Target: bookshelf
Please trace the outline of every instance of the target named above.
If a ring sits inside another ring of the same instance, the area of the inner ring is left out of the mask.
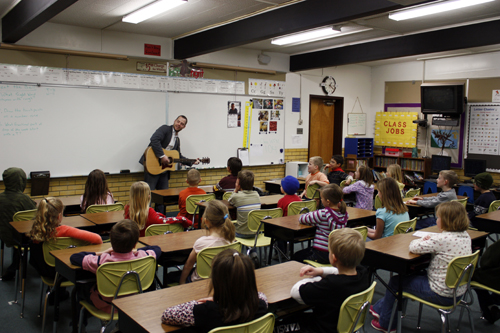
[[[374,155],[374,164],[373,169],[378,172],[385,172],[388,165],[393,164],[400,164],[403,174],[405,178],[405,183],[410,185],[415,186],[414,182],[422,180],[428,178],[431,173],[431,158],[396,157],[383,155]]]
[[[373,164],[373,158],[371,157],[358,157],[357,155],[353,154],[348,154],[346,158],[345,159],[345,166],[344,170],[348,172],[355,172],[359,166],[366,165],[372,168]]]

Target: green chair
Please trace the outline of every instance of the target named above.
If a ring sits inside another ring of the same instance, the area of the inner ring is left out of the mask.
[[[405,198],[412,198],[416,196],[420,195],[420,188],[415,188],[417,189],[409,189],[405,194]]]
[[[113,297],[115,300],[117,297],[140,293],[149,288],[154,280],[156,265],[156,259],[152,256],[148,256],[141,258],[128,261],[114,262],[105,263],[98,267],[96,272],[97,286],[99,293],[104,297]],[[79,329],[79,333],[82,332],[83,321],[85,311],[87,311],[92,315],[100,319],[102,323],[101,333],[103,333],[111,321],[118,320],[118,313],[114,313],[114,305],[111,306],[111,313],[104,312],[96,308],[92,302],[80,301],[82,308],[80,314]]]
[[[70,237],[59,237],[52,241],[44,241],[42,247],[44,260],[47,265],[51,267],[55,267],[55,257],[50,254],[51,250],[52,251],[70,248],[88,245],[89,243],[85,241],[79,239],[75,239]],[[40,301],[39,316],[41,315],[44,286],[47,286],[43,306],[42,333],[44,332],[46,317],[47,303],[49,295],[53,292],[54,287],[59,274],[56,270],[56,274],[54,278],[42,276],[41,275],[40,297]],[[69,281],[62,281],[60,287],[68,287],[73,286],[73,283]],[[53,323],[56,325],[56,322]]]
[[[215,199],[215,194],[211,193],[212,194],[207,194],[191,195],[187,197],[186,202],[186,211],[187,213],[192,215],[192,226],[194,226],[195,221],[197,213],[199,209],[199,207],[196,203],[203,202],[207,202]],[[201,223],[199,223],[197,228],[201,228]]]
[[[237,242],[221,246],[209,247],[203,249],[197,254],[196,261],[196,269],[199,276],[204,279],[209,279],[211,272],[211,266],[212,262],[216,255],[223,251],[227,249],[234,249],[241,253],[242,247],[241,243]]]
[[[346,184],[346,180],[341,181],[340,186],[342,188],[343,188],[350,185],[354,184],[357,180],[355,179],[353,179],[349,185]]]
[[[374,201],[374,206],[375,210],[376,210],[383,207],[382,204],[380,197],[377,195],[379,194],[377,194]]]
[[[258,248],[270,246],[271,238],[264,236],[264,225],[261,220],[268,219],[278,218],[283,216],[283,212],[281,208],[275,208],[273,209],[261,209],[253,210],[249,212],[248,217],[247,224],[250,231],[255,232],[255,238],[242,238],[236,237],[236,240],[242,244],[243,246],[247,247],[247,255],[251,255],[251,248]],[[257,260],[255,257],[252,257],[252,260]],[[260,264],[261,262],[261,257],[258,260]]]
[[[479,250],[470,255],[456,257],[449,262],[445,282],[448,288],[450,288],[453,292],[453,304],[449,306],[445,306],[433,303],[407,292],[403,292],[403,298],[420,302],[417,329],[420,329],[421,316],[423,304],[425,304],[437,310],[442,320],[442,333],[449,331],[449,315],[454,312],[457,306],[467,309],[469,317],[472,332],[474,333],[474,323],[469,305],[472,304],[465,301],[465,295],[461,300],[457,299],[457,288],[460,286],[466,286],[467,289],[466,294],[470,292],[471,279],[478,260],[479,254]],[[396,307],[393,307],[393,312],[391,318],[391,325]]]
[[[268,313],[261,317],[250,322],[236,325],[221,327],[213,329],[208,333],[273,333],[275,322],[275,318],[273,313]]]
[[[31,210],[19,211],[15,213],[13,217],[13,221],[25,221],[34,219],[36,215],[37,209],[33,209]]]
[[[228,199],[232,196],[233,192],[225,192],[223,195],[222,199],[225,200],[230,200]]]
[[[497,290],[489,287],[485,285],[475,281],[471,281],[470,285],[472,289],[473,288],[478,289],[483,289],[496,294],[499,295],[500,295],[500,290]]]
[[[369,288],[362,292],[352,295],[345,299],[340,309],[337,327],[337,333],[352,333],[361,329],[364,325],[366,316],[373,298],[374,290],[376,284],[375,280]]]
[[[88,214],[92,213],[109,212],[120,211],[124,210],[124,204],[120,202],[116,202],[118,203],[111,204],[95,205],[91,205],[86,209],[86,213]]]
[[[317,184],[312,184],[307,187],[306,193],[306,197],[310,199],[318,199],[320,198],[320,194],[319,190],[320,186]]]
[[[145,236],[163,235],[164,234],[182,232],[184,231],[183,225],[179,223],[176,223],[172,224],[155,224],[151,225],[147,228],[145,232]]]
[[[489,207],[488,213],[491,212],[498,210],[500,207],[500,200],[496,200],[492,202]]]
[[[466,197],[467,198],[459,199],[452,200],[450,201],[455,201],[461,203],[464,207],[465,209],[466,207],[468,198]]]
[[[314,200],[309,200],[307,201],[301,201],[293,202],[288,205],[288,214],[289,216],[294,215],[299,215],[305,213],[311,212],[316,210],[316,201]]]
[[[400,234],[411,232],[416,230],[416,225],[417,219],[416,217],[408,221],[404,221],[399,223],[395,226],[393,234],[395,235]]]

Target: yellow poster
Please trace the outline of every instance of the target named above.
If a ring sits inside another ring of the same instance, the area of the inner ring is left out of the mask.
[[[418,118],[418,112],[376,112],[375,129],[375,133],[374,144],[378,146],[383,146],[407,148],[412,148],[417,146],[417,125],[412,122]]]
[[[249,148],[250,139],[251,127],[251,123],[252,111],[253,103],[248,101],[246,102],[245,103],[245,112],[244,123],[243,130],[244,128],[243,135],[243,148]]]

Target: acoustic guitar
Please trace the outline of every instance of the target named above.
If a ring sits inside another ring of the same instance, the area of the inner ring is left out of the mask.
[[[176,171],[176,163],[195,163],[196,159],[179,158],[180,156],[179,152],[175,150],[167,150],[163,149],[163,153],[169,158],[170,162],[170,166],[166,166],[162,165],[160,158],[156,157],[152,147],[148,147],[144,153],[145,157],[144,166],[147,172],[153,175],[158,175],[167,171]],[[204,164],[210,164],[210,158],[206,157],[200,159],[200,162]]]

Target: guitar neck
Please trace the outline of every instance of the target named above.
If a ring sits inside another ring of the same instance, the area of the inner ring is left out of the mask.
[[[173,159],[173,163],[185,163],[185,162],[189,163],[193,163],[197,160],[195,159],[189,159],[185,158],[181,158],[179,159]]]

